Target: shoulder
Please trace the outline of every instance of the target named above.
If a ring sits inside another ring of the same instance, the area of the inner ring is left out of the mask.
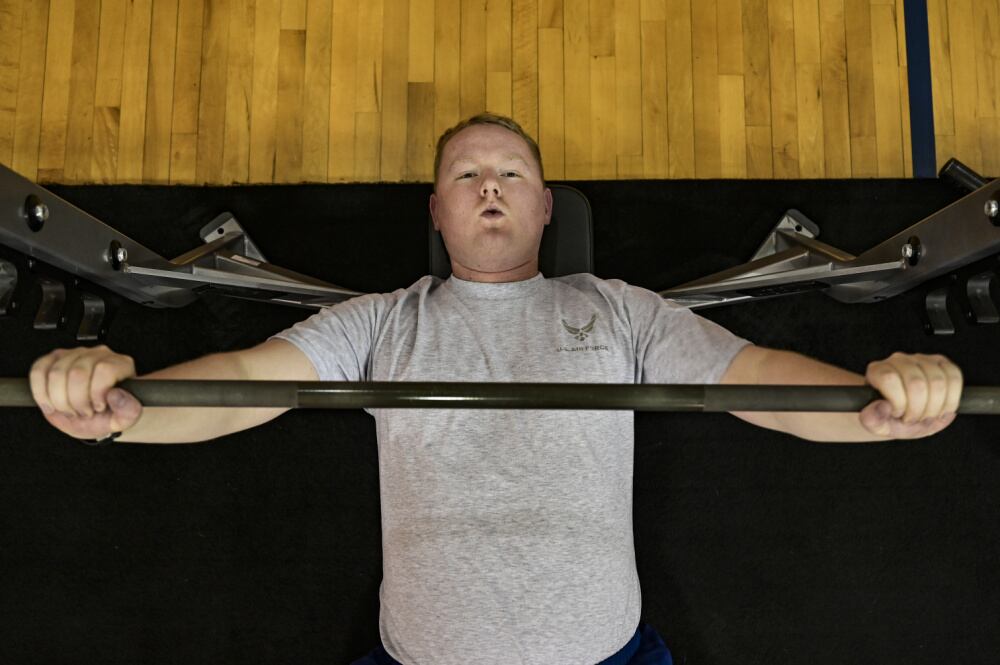
[[[366,294],[323,308],[328,311],[335,312],[350,310],[382,310],[391,309],[405,303],[417,301],[438,289],[443,281],[438,277],[427,275],[419,279],[408,287],[396,289],[388,292]]]
[[[323,307],[304,320],[296,324],[291,330],[304,331],[308,329],[329,333],[335,330],[374,330],[380,328],[386,320],[397,316],[405,310],[418,308],[423,298],[440,284],[440,279],[429,275],[421,278],[408,287],[380,293],[369,293]]]
[[[550,279],[558,290],[575,292],[588,295],[602,299],[613,305],[623,308],[627,312],[633,308],[649,308],[675,310],[685,309],[672,301],[665,299],[657,293],[649,289],[631,284],[619,279],[603,279],[588,273],[580,273]]]
[[[589,273],[577,273],[568,275],[551,278],[547,280],[554,285],[556,289],[567,291],[576,291],[582,293],[600,293],[608,295],[617,295],[625,288],[630,286],[625,282],[617,279],[603,279]]]

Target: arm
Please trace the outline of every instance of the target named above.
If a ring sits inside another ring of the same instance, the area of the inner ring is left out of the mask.
[[[132,395],[114,385],[135,375],[134,363],[130,357],[117,354],[104,346],[68,350],[57,350],[39,359],[32,367],[30,378],[33,396],[49,422],[64,433],[79,439],[101,438],[111,432],[123,432],[120,441],[156,443],[174,443],[204,441],[259,425],[281,415],[287,409],[247,408],[143,408]],[[275,380],[315,381],[318,377],[310,361],[299,349],[286,341],[275,339],[245,350],[210,355],[148,374],[141,378],[160,379]]]
[[[917,438],[932,435],[944,429],[954,420],[962,390],[962,376],[958,367],[942,356],[908,355],[897,353],[884,360],[870,363],[864,376],[794,353],[749,345],[738,353],[721,379],[723,384],[822,385],[870,385],[879,391],[884,399],[875,401],[859,413],[758,412],[732,414],[755,425],[788,433],[808,440],[851,442]]]

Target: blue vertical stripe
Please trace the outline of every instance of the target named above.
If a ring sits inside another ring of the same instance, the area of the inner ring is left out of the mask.
[[[935,135],[934,128],[929,49],[929,36],[926,0],[904,0],[905,33],[908,71],[909,98],[913,177],[936,177]]]

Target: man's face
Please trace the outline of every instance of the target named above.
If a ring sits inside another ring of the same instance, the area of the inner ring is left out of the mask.
[[[430,210],[435,228],[441,232],[452,262],[453,273],[460,278],[481,281],[513,281],[533,277],[538,271],[538,253],[543,229],[550,221],[552,209],[552,194],[544,185],[539,168],[526,142],[517,134],[498,125],[473,125],[457,133],[444,148],[434,194],[430,197]]]

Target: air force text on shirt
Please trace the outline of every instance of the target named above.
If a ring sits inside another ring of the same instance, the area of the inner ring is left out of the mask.
[[[563,346],[557,347],[556,351],[561,352],[603,351],[609,351],[609,347],[606,345],[584,345],[582,346],[575,346],[571,347]]]

